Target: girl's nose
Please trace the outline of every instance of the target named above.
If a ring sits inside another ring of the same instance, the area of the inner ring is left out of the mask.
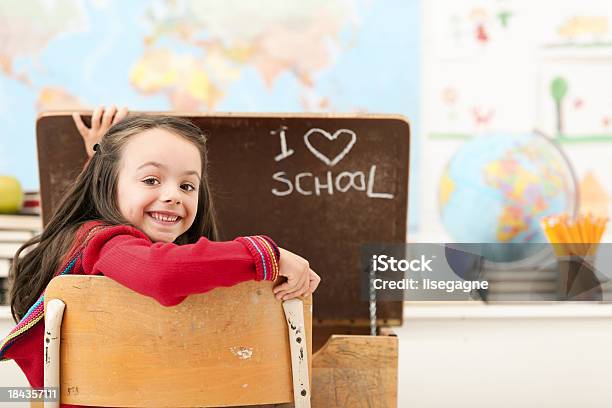
[[[173,203],[180,204],[181,202],[181,197],[180,192],[178,188],[166,188],[161,198],[163,202],[168,203],[175,204]]]
[[[181,201],[178,199],[167,199],[163,201],[171,204],[177,203],[175,204],[181,204]]]

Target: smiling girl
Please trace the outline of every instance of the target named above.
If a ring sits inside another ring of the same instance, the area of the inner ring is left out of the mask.
[[[104,275],[137,292],[155,299],[165,307],[181,303],[189,294],[203,293],[217,287],[231,286],[247,280],[274,280],[281,275],[287,280],[273,288],[277,298],[285,300],[314,292],[320,279],[310,268],[306,260],[277,246],[270,238],[263,236],[242,237],[226,242],[216,242],[217,232],[206,170],[206,142],[198,127],[181,118],[162,116],[138,116],[116,119],[120,112],[111,109],[103,113],[99,110],[94,111],[91,130],[76,122],[87,144],[97,139],[90,134],[103,132],[112,122],[116,122],[99,141],[89,162],[64,197],[42,234],[29,241],[18,251],[12,272],[11,309],[17,325],[0,344],[0,359],[15,359],[33,387],[43,386],[43,318],[44,290],[51,279],[60,274]]]

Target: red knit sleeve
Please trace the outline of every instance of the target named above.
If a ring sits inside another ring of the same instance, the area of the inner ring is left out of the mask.
[[[203,293],[217,287],[228,287],[247,280],[273,280],[278,273],[278,248],[269,238],[261,236],[239,238],[233,241],[215,242],[202,238],[195,244],[179,245],[171,243],[153,243],[138,229],[127,226],[115,226],[100,230],[88,242],[83,252],[83,269],[86,274],[102,274],[137,292],[155,298],[161,305],[170,306],[180,303],[190,294]]]
[[[258,259],[261,261],[256,263],[256,280],[275,280],[278,276],[279,272],[278,265],[278,261],[280,258],[280,253],[278,248],[274,242],[269,237],[263,236],[238,237],[236,240],[244,244],[248,249],[254,259]]]

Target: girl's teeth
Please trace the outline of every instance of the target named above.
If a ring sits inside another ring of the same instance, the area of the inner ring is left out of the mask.
[[[153,218],[154,218],[161,221],[168,222],[173,222],[177,220],[178,218],[178,216],[170,216],[154,213],[152,213]]]

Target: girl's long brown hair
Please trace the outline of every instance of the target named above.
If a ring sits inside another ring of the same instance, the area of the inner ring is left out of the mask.
[[[202,165],[196,217],[194,222],[189,229],[174,241],[178,244],[194,243],[203,236],[213,240],[217,239],[217,229],[206,169],[207,159],[205,138],[198,127],[189,121],[175,117],[163,116],[131,116],[112,126],[100,142],[98,150],[70,188],[64,195],[61,201],[41,235],[34,237],[23,245],[16,253],[9,277],[11,282],[10,297],[11,311],[14,321],[20,320],[39,297],[61,266],[60,262],[64,259],[74,242],[76,230],[87,221],[99,220],[109,225],[126,225],[130,224],[122,217],[116,202],[116,190],[122,149],[131,137],[150,129],[161,128],[183,137],[194,144],[200,152]]]

